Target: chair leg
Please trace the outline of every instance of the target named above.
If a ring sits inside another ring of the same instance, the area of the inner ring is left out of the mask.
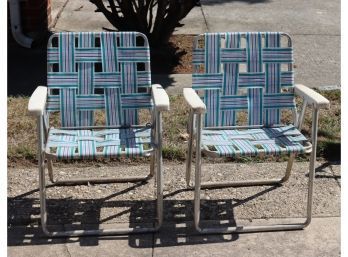
[[[193,126],[194,128],[193,119],[193,115],[194,115],[191,111],[190,114],[188,127],[189,133],[188,145],[188,149],[186,161],[186,183],[188,188],[190,185],[191,169],[192,163],[192,159],[193,141]]]
[[[200,181],[201,173],[201,165],[198,164],[199,161],[196,159],[197,163],[196,165],[195,182],[194,205],[194,221],[195,227],[198,232],[202,234],[213,234],[236,233],[261,232],[272,231],[276,231],[297,230],[302,229],[309,225],[311,221],[312,205],[312,201],[314,178],[314,167],[311,163],[310,167],[308,186],[307,209],[306,218],[305,223],[281,224],[264,225],[254,226],[243,226],[221,227],[217,228],[211,227],[201,228],[200,223],[200,195],[201,185]],[[311,162],[312,163],[315,157],[313,155],[311,158]]]
[[[49,178],[51,182],[52,184],[53,182],[53,184],[57,182],[54,178],[53,169],[53,161],[51,159],[47,159],[47,165]]]
[[[235,226],[229,227],[211,228],[200,228],[200,193],[201,185],[200,181],[201,177],[201,164],[200,157],[196,160],[195,190],[194,199],[194,219],[195,227],[198,232],[202,234],[212,234],[235,233],[261,232],[274,231],[298,230],[306,227],[310,224],[312,217],[313,189],[314,191],[315,166],[316,156],[318,121],[318,110],[313,110],[312,137],[312,149],[309,168],[308,191],[307,198],[307,202],[306,219],[303,223],[281,224],[264,225],[254,226]],[[197,140],[196,144],[199,145],[199,148],[196,149],[200,156],[200,140],[200,136],[197,135]],[[288,163],[287,170],[291,170],[293,160],[290,159]],[[285,179],[287,175],[286,173]]]
[[[152,178],[155,175],[156,163],[157,156],[156,158],[157,151],[154,151],[151,157],[150,168],[150,174],[149,174]],[[154,115],[153,113],[152,116],[152,124],[155,125],[155,126],[151,131],[151,136],[154,141],[156,141],[156,122]]]
[[[196,141],[196,146],[195,161],[196,159],[195,168],[195,180],[194,189],[195,187],[194,196],[194,223],[196,230],[201,231],[199,224],[200,224],[200,201],[201,181],[201,164],[202,166],[201,153],[201,115],[198,115],[197,120]]]
[[[308,226],[310,224],[312,217],[312,206],[313,198],[312,200],[314,188],[315,168],[316,157],[317,143],[318,123],[318,121],[319,109],[315,109],[313,110],[312,119],[312,149],[309,167],[309,187],[307,199],[307,218],[304,226]]]
[[[231,187],[255,186],[266,185],[272,185],[281,184],[285,182],[289,179],[291,172],[295,156],[294,154],[291,154],[288,161],[285,174],[282,178],[275,179],[261,180],[255,180],[235,181],[211,182],[202,182],[201,184],[201,188],[204,189],[214,188]]]
[[[157,223],[156,227],[158,230],[161,226],[163,221],[163,171],[162,162],[163,164],[162,155],[162,117],[160,112],[156,112],[156,119],[157,121],[156,126],[157,144],[157,148],[156,161],[157,159],[156,168],[157,166],[156,173],[156,180],[157,188],[156,192],[157,196]]]
[[[156,163],[156,157],[157,151],[155,151],[151,157],[149,158],[151,158],[150,165],[150,171],[149,176],[152,177],[155,175]]]
[[[43,157],[40,157],[39,164],[39,178],[40,200],[40,208],[41,224],[43,231],[47,236],[52,237],[68,237],[89,236],[94,235],[98,236],[131,234],[136,233],[146,233],[155,232],[159,229],[162,222],[162,213],[160,213],[163,209],[163,194],[161,194],[162,190],[162,179],[161,174],[162,173],[158,172],[159,181],[157,185],[161,190],[157,189],[157,197],[157,216],[160,216],[156,219],[158,220],[157,225],[153,227],[131,228],[104,229],[82,230],[78,230],[60,231],[56,232],[50,231],[47,226],[47,219],[46,196],[46,191],[45,172],[43,160]],[[158,215],[161,214],[161,216]]]
[[[40,208],[40,216],[42,229],[45,234],[50,237],[69,237],[90,236],[94,235],[96,236],[119,235],[127,234],[144,233],[149,233],[158,231],[162,224],[163,216],[163,207],[162,164],[162,157],[158,158],[157,165],[157,221],[155,226],[138,228],[97,229],[87,230],[51,231],[48,229],[47,222],[46,194],[45,167],[45,162],[44,164],[45,157],[43,149],[43,124],[41,119],[39,117],[38,121],[39,149],[38,159],[39,165],[39,186]],[[53,173],[52,164],[48,160],[48,169],[49,175],[51,172],[52,180],[55,181],[53,178]],[[161,145],[157,151],[161,151]],[[55,182],[54,185],[59,184],[59,182]],[[161,136],[158,137],[161,142]],[[157,156],[161,156],[161,154],[157,154]]]

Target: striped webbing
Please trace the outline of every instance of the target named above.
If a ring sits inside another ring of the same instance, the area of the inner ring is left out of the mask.
[[[237,111],[248,111],[248,125],[269,125],[280,124],[280,113],[281,109],[295,108],[295,101],[293,91],[282,92],[283,88],[293,88],[294,79],[292,70],[288,70],[288,64],[293,63],[293,51],[291,47],[281,47],[281,33],[269,32],[262,33],[258,32],[250,33],[204,33],[204,48],[196,47],[193,53],[193,63],[196,70],[200,71],[203,64],[204,72],[193,73],[193,88],[204,92],[203,99],[207,107],[204,126],[233,126],[237,124]],[[246,66],[246,71],[242,71],[242,65]],[[285,64],[286,70],[280,68]],[[222,44],[223,37],[225,41],[223,48]]]
[[[48,63],[50,68],[47,76],[49,91],[47,110],[51,112],[60,111],[62,127],[90,126],[94,124],[94,110],[105,110],[105,125],[131,125],[138,124],[138,108],[152,108],[151,93],[138,93],[140,88],[149,88],[151,84],[149,44],[145,36],[137,32],[88,32],[72,33],[58,33],[51,36],[48,48]],[[58,94],[53,90],[59,90]],[[55,38],[57,43],[53,44]]]
[[[264,155],[277,155],[295,153],[302,153],[306,151],[304,144],[308,140],[301,133],[301,132],[292,125],[273,128],[262,128],[239,130],[236,129],[232,130],[211,130],[203,129],[202,134],[202,146],[205,151],[209,153],[213,153],[221,157],[251,156]]]
[[[151,141],[151,128],[138,128],[118,129],[88,130],[71,130],[55,129],[50,129],[47,143],[48,153],[54,155],[59,159],[94,159],[98,157],[106,157],[106,158],[123,156],[132,157],[149,155],[153,148]]]

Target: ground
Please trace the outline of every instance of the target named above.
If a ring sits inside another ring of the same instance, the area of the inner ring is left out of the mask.
[[[170,39],[168,45],[161,50],[157,49],[151,49],[151,62],[152,66],[151,69],[154,74],[175,74],[192,73],[192,54],[194,35],[173,35]]]

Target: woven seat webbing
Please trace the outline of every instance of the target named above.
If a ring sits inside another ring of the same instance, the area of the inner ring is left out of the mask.
[[[265,128],[241,130],[202,130],[202,142],[203,148],[220,156],[221,157],[232,157],[249,155],[250,156],[256,156],[262,154],[271,155],[275,155],[295,153],[303,153],[305,150],[303,143],[308,140],[292,125],[276,128]]]
[[[193,53],[193,64],[197,67],[204,64],[204,73],[193,73],[193,89],[204,91],[203,100],[207,107],[204,126],[234,126],[237,122],[237,113],[240,111],[248,111],[248,125],[268,125],[280,124],[280,109],[295,108],[294,94],[291,92],[282,92],[282,88],[286,87],[289,88],[293,87],[293,72],[290,70],[281,70],[282,64],[289,64],[293,63],[292,47],[281,47],[281,33],[271,32],[259,33],[261,32],[253,32],[251,33],[208,33],[204,34],[204,48],[197,47]],[[246,71],[241,71],[241,65],[246,65]],[[223,37],[226,40],[222,48],[222,41]]]
[[[55,154],[58,159],[93,159],[97,157],[103,157],[107,158],[111,157],[126,156],[131,157],[142,156],[146,153],[150,152],[152,148],[144,149],[144,145],[148,145],[151,146],[151,128],[142,128],[140,129],[106,129],[97,131],[85,130],[70,130],[52,129],[50,130],[48,139],[47,146],[50,150],[49,154]]]
[[[62,127],[90,126],[94,125],[94,110],[105,110],[105,125],[131,125],[138,124],[138,109],[145,108],[152,108],[151,93],[138,93],[138,88],[147,88],[151,87],[150,56],[148,44],[146,38],[141,39],[145,42],[138,46],[137,39],[141,33],[133,32],[84,32],[74,33],[55,33],[52,38],[57,37],[57,46],[48,46],[48,65],[58,64],[58,70],[49,70],[48,75],[48,89],[58,89],[60,94],[54,94],[49,90],[47,110],[51,112],[59,111]],[[142,64],[141,69],[137,65]]]

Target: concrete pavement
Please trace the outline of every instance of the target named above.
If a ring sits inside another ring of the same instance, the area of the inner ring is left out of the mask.
[[[34,227],[30,228],[14,227],[8,233],[9,242],[8,257],[44,257],[57,256],[62,257],[69,256],[101,256],[105,257],[112,256],[145,256],[154,257],[165,256],[169,257],[186,256],[212,257],[229,256],[242,257],[246,256],[261,257],[291,257],[295,256],[302,257],[329,257],[340,256],[340,217],[324,217],[322,218],[314,218],[311,225],[306,229],[297,231],[279,232],[252,233],[246,234],[212,235],[205,236],[181,232],[185,229],[180,228],[180,224],[165,224],[161,232],[154,234],[136,235],[113,237],[95,237],[63,239],[49,239],[44,237],[40,228]],[[275,220],[271,219],[267,222],[299,222],[299,219]],[[253,224],[260,221],[253,220]]]

